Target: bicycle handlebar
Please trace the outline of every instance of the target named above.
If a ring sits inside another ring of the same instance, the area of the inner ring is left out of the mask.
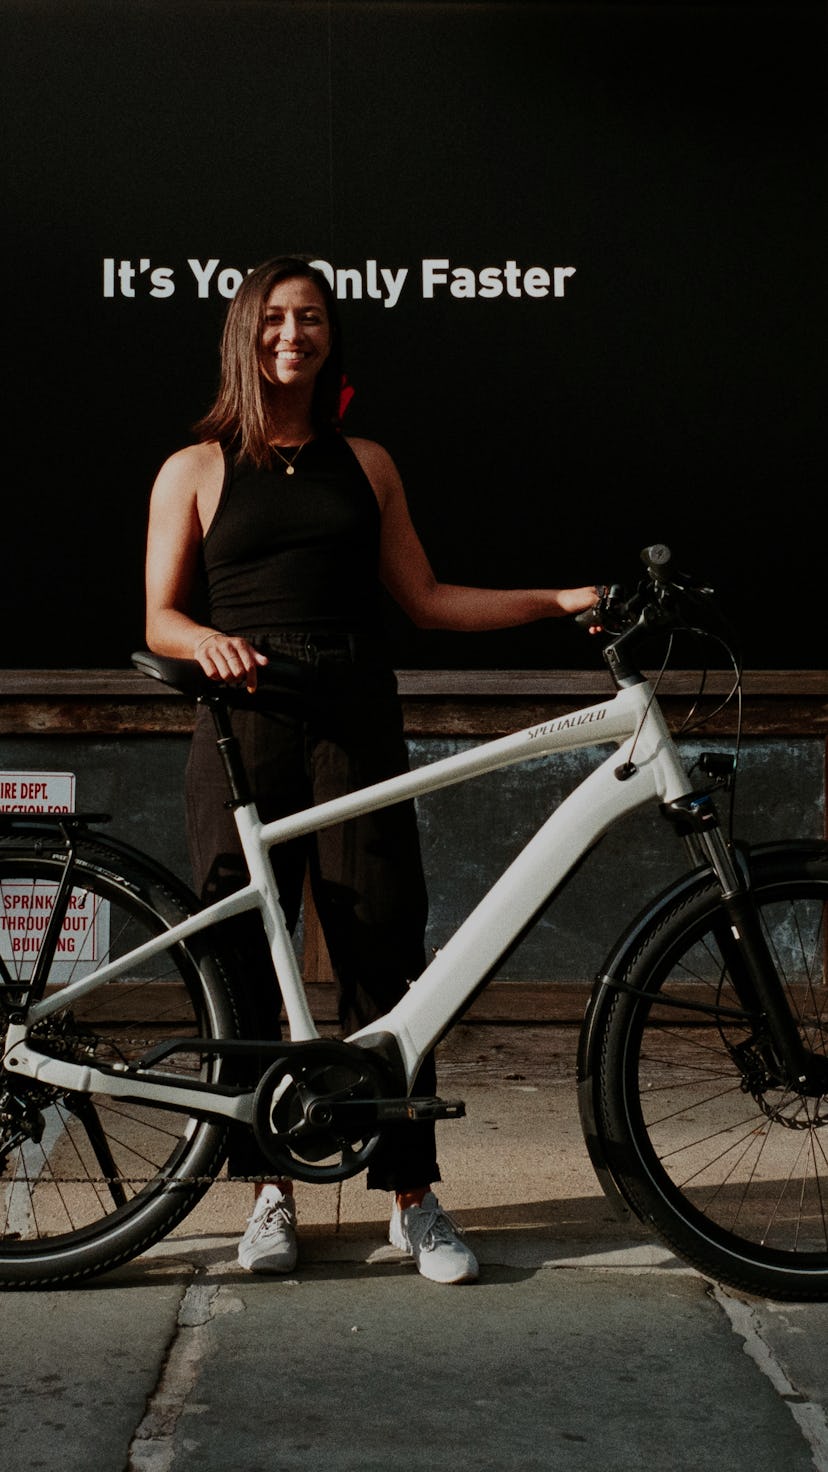
[[[695,583],[688,575],[674,569],[671,549],[663,543],[656,543],[644,548],[640,555],[646,574],[632,592],[617,583],[603,588],[598,603],[575,617],[576,624],[586,629],[599,629],[610,636],[603,653],[614,674],[626,675],[635,673],[632,657],[645,641],[657,635],[681,630],[704,633],[720,639],[725,632],[729,641],[733,636],[713,599],[713,589]]]
[[[574,617],[579,626],[589,629],[598,626],[611,634],[621,634],[643,625],[649,628],[686,627],[682,614],[691,610],[697,615],[706,604],[713,613],[712,589],[694,585],[687,575],[674,570],[671,549],[662,542],[643,548],[640,557],[646,569],[646,576],[632,592],[618,584],[603,587],[598,603]]]

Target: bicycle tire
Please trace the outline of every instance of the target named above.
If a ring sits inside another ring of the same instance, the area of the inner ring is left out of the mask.
[[[4,1067],[0,1071],[0,1284],[7,1287],[65,1286],[108,1270],[141,1254],[180,1223],[204,1193],[224,1162],[226,1124],[105,1096],[71,1094],[20,1077]],[[169,1036],[235,1037],[235,1015],[219,958],[208,949],[206,935],[162,951],[128,976],[114,979],[36,1027],[49,1050],[95,1063],[129,1063]],[[47,992],[164,931],[193,911],[185,890],[158,869],[124,857],[90,835],[79,839],[73,864],[71,899],[47,983]],[[18,984],[29,979],[65,859],[58,837],[38,841],[9,839],[0,844],[0,952],[8,979]],[[195,1052],[166,1058],[161,1068],[194,1079],[217,1081],[220,1063]],[[0,991],[9,1000],[8,982]]]
[[[679,1256],[715,1282],[755,1296],[778,1300],[828,1300],[828,1096],[808,1097],[776,1084],[755,1026],[739,1018],[740,1007],[715,934],[727,922],[713,875],[703,878],[655,914],[612,979],[616,989],[596,1024],[598,1125],[603,1153],[615,1184],[635,1213]],[[828,939],[825,918],[828,901],[828,845],[791,843],[747,854],[762,923],[806,1047],[823,1056],[828,1050]],[[690,1004],[710,1004],[711,1015]]]

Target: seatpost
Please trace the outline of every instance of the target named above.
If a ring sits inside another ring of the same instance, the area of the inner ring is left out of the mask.
[[[252,801],[252,793],[243,761],[238,740],[232,729],[227,701],[221,696],[217,694],[199,697],[200,703],[206,704],[210,709],[217,737],[217,745],[223,764],[231,795],[228,806],[234,809],[245,806]]]

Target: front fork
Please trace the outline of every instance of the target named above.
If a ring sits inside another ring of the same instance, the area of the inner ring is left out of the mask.
[[[799,1092],[823,1095],[828,1089],[828,1068],[824,1059],[806,1050],[763,928],[747,867],[738,863],[719,826],[718,815],[709,793],[694,793],[662,807],[662,811],[686,840],[693,860],[710,865],[719,882],[725,918],[716,935],[726,969],[743,1008],[762,1017],[781,1077],[781,1082]]]

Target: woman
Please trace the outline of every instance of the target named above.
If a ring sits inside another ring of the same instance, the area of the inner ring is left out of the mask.
[[[596,589],[489,590],[437,582],[411,520],[399,474],[386,450],[370,440],[343,437],[338,426],[342,368],[335,299],[325,276],[302,257],[278,257],[247,275],[229,309],[222,340],[222,375],[216,403],[197,427],[200,441],[174,454],[161,468],[151,496],[147,561],[147,641],[156,653],[196,660],[211,679],[255,689],[272,656],[295,661],[304,671],[306,693],[289,708],[234,711],[233,720],[264,821],[406,770],[406,752],[394,677],[383,648],[380,601],[383,586],[418,626],[473,631],[507,627],[584,610],[596,602]],[[339,987],[341,1026],[351,1032],[389,1009],[423,968],[426,900],[413,805],[402,804],[273,851],[274,867],[289,927],[297,921],[306,867]],[[368,1186],[394,1191],[390,1241],[412,1254],[422,1275],[444,1283],[476,1278],[478,1264],[429,1189],[439,1178],[432,1125],[407,1123],[390,1133],[370,1164]],[[239,886],[245,879],[208,712],[198,716],[187,771],[188,836],[197,886],[206,900]],[[290,1271],[296,1262],[295,1212],[290,1181],[262,1182],[238,1253],[241,1265],[253,1271]],[[256,1036],[278,1036],[278,1020],[255,981],[260,933],[243,936],[249,984],[244,1025]],[[249,1151],[231,1151],[231,1174],[258,1174],[263,1167]],[[203,574],[210,608],[207,623],[196,613],[196,591]],[[433,1058],[421,1068],[417,1090],[435,1093]]]

